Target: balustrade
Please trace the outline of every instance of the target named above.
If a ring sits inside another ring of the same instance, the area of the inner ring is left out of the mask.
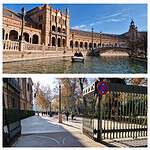
[[[3,50],[6,50],[15,51],[19,50],[19,42],[15,41],[5,40],[3,40]]]
[[[42,52],[47,51],[45,52],[52,51],[57,51],[55,50],[60,51],[64,51],[65,48],[63,47],[47,46],[38,44],[34,44],[28,43],[24,41],[22,43],[22,47],[21,51],[44,51]],[[6,51],[6,50],[13,51],[19,51],[19,42],[17,41],[3,40],[3,50]]]

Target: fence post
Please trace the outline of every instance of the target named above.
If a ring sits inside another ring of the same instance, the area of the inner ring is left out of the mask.
[[[97,132],[98,130],[97,135],[97,141],[100,142],[102,141],[102,106],[101,97],[99,94],[98,99],[98,125],[97,130],[98,128]]]

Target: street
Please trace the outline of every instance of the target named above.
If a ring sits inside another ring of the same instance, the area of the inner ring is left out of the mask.
[[[12,146],[15,147],[105,147],[105,146],[92,140],[86,136],[82,134],[81,125],[81,118],[77,118],[77,119],[72,121],[70,118],[68,122],[64,120],[62,124],[58,123],[58,119],[57,117],[39,116],[33,116],[26,119],[22,120],[22,133],[20,137],[18,139]]]

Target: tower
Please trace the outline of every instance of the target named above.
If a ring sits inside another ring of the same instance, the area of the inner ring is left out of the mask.
[[[136,27],[134,22],[132,18],[129,28],[129,32],[128,30],[129,34],[129,37],[130,41],[136,41],[138,38],[138,31],[137,27]]]

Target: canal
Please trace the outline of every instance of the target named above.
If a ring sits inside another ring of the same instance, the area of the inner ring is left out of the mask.
[[[147,71],[147,63],[138,61],[136,61],[128,57],[112,56],[114,57],[102,57],[104,56],[98,57],[91,57],[89,56],[85,58],[85,62],[83,63],[76,62],[74,63],[71,62],[71,57],[52,58],[35,60],[22,61],[6,63],[3,63],[3,72],[6,73],[146,73]]]

